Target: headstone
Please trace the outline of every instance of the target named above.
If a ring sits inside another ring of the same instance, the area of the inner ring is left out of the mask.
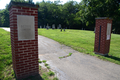
[[[11,39],[12,56],[13,68],[17,79],[22,79],[27,77],[30,76],[39,74],[39,70],[38,57],[38,36],[37,32],[38,26],[38,20],[37,22],[38,14],[38,6],[33,4],[25,3],[15,2],[11,1],[8,7],[9,11],[10,21],[10,27],[11,33],[10,31]]]
[[[64,30],[65,32],[65,27]]]
[[[51,27],[52,26],[49,26],[49,30]]]
[[[104,55],[108,55],[110,47],[111,32],[112,26],[112,19],[105,17],[99,17],[101,18],[96,18],[95,34],[95,39],[94,52],[97,54]]]
[[[47,23],[46,29],[48,30],[49,29],[49,25]]]
[[[59,29],[61,29],[61,24],[59,24]]]
[[[61,31],[62,33],[62,29],[61,27]]]
[[[42,26],[39,27],[42,28]]]
[[[55,29],[55,24],[53,24],[52,27],[52,29]]]

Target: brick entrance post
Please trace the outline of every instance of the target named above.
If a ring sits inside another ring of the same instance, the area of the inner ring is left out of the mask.
[[[104,55],[108,55],[110,46],[111,33],[112,25],[112,19],[106,17],[102,17],[100,18],[96,18],[95,34],[95,38],[94,51],[96,54]]]
[[[37,32],[38,24],[38,6],[33,4],[26,3],[14,2],[10,2],[9,7],[10,24],[11,41],[12,52],[13,68],[15,72],[17,78],[19,79],[24,78],[29,76],[38,74],[39,73],[38,56],[38,30]]]

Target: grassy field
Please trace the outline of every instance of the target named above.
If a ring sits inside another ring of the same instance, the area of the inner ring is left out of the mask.
[[[10,39],[10,33],[6,31],[5,31],[2,29],[0,29],[0,80],[15,80],[14,76],[15,78],[15,76],[12,66],[12,60],[11,47],[11,46],[10,42],[11,44]]]
[[[48,30],[44,29],[38,29],[38,34],[52,39],[59,42],[59,43],[64,44],[71,47],[72,48],[80,52],[92,55],[93,56],[99,57],[101,59],[109,61],[120,65],[120,35],[114,34],[111,35],[111,42],[109,56],[106,57],[94,54],[94,45],[95,33],[93,31],[79,30],[71,30],[67,29],[64,33],[64,31],[62,32],[58,29],[53,30],[51,29]]]

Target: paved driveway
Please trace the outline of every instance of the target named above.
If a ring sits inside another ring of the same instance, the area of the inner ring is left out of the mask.
[[[43,60],[47,60],[48,62],[46,63],[50,64],[51,69],[57,73],[57,77],[61,80],[120,80],[120,65],[115,64],[110,62],[101,60],[95,57],[81,53],[72,49],[71,48],[64,45],[62,45],[55,41],[39,35],[38,37],[39,51],[39,58]],[[58,58],[64,56],[70,54],[68,53],[73,53],[72,56],[66,58],[60,59]]]
[[[64,45],[62,45],[55,41],[51,39],[38,35],[39,52],[39,58],[42,60],[47,60],[47,62],[50,66],[52,70],[56,73],[58,78],[60,79],[58,80],[120,80],[120,65],[115,64],[110,62],[101,60],[95,57],[81,53],[72,49],[71,48]],[[73,53],[70,57],[62,58],[64,59],[59,59],[59,57],[65,56],[69,54],[69,53]]]

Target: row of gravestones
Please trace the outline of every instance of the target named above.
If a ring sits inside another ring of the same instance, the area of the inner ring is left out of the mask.
[[[41,26],[38,28],[42,28],[51,29],[49,28],[55,29],[55,24],[52,25],[52,27],[47,24],[47,26],[44,25],[43,27]],[[60,23],[57,28],[57,29],[61,29],[62,28]],[[85,28],[82,28],[82,30],[85,30]],[[68,29],[66,28],[68,27],[64,28],[64,29]],[[94,29],[94,31],[95,31],[95,30]]]
[[[42,28],[51,29],[49,28],[55,29],[55,24],[52,25],[52,27],[47,24],[47,26],[44,25],[43,28],[41,25],[40,28]],[[57,29],[61,29],[62,28],[60,23],[57,28]],[[67,30],[67,27],[66,28]]]

